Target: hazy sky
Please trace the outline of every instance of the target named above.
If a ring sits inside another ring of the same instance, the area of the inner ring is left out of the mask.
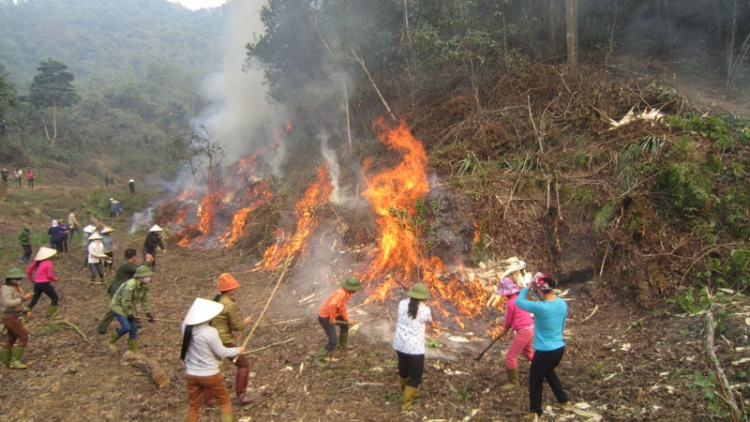
[[[178,2],[187,8],[194,10],[205,8],[217,7],[220,6],[226,2],[226,0],[168,0],[174,2]]]

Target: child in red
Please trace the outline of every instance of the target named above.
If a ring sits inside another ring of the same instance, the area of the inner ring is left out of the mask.
[[[498,284],[498,288],[495,294],[507,297],[504,327],[499,336],[502,337],[511,330],[515,330],[516,334],[511,342],[506,353],[506,366],[508,382],[500,388],[503,391],[513,390],[519,386],[519,374],[517,366],[517,356],[522,350],[527,360],[531,361],[533,357],[534,324],[531,314],[517,307],[515,302],[521,289],[511,278],[505,277]]]

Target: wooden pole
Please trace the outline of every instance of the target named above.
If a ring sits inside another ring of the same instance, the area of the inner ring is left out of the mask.
[[[286,273],[289,267],[289,265],[292,259],[291,255],[286,258],[283,269],[275,286],[264,308],[261,313],[258,317],[251,331],[241,346],[245,347],[250,339],[253,335],[268,308]]]

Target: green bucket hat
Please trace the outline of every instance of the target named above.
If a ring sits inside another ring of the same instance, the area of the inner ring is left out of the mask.
[[[424,300],[429,298],[430,294],[428,288],[423,284],[417,283],[407,292],[407,296],[412,298]]]
[[[148,266],[143,265],[138,267],[133,277],[134,278],[143,278],[152,276],[154,273],[150,270]]]
[[[342,287],[347,290],[352,291],[356,291],[362,288],[360,281],[357,277],[355,277],[351,276],[344,281],[341,286]]]
[[[21,269],[17,268],[11,268],[7,273],[5,277],[7,279],[23,279],[26,275]]]

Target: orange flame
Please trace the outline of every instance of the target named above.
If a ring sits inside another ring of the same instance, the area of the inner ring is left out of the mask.
[[[360,276],[369,293],[367,302],[384,300],[393,297],[396,285],[406,289],[416,282],[421,282],[428,286],[433,296],[430,305],[444,320],[453,320],[461,327],[465,327],[462,319],[456,312],[468,317],[481,316],[487,293],[478,281],[461,281],[456,276],[442,281],[447,268],[438,257],[429,257],[422,247],[419,237],[421,226],[416,220],[418,200],[422,200],[429,190],[426,172],[427,157],[423,145],[413,137],[403,121],[396,128],[389,128],[383,120],[379,120],[374,126],[379,138],[388,148],[402,153],[402,160],[395,168],[383,170],[377,173],[368,173],[372,166],[372,159],[365,160],[363,173],[368,187],[362,194],[370,203],[373,211],[378,215],[377,224],[381,231],[377,253],[370,268]]]
[[[290,238],[286,239],[283,229],[277,232],[277,242],[265,251],[263,260],[257,269],[269,270],[275,268],[282,262],[296,254],[303,249],[309,236],[320,224],[320,217],[316,212],[316,207],[328,202],[332,189],[327,168],[324,164],[317,169],[317,181],[309,186],[303,197],[296,205],[295,213],[297,221],[296,230]]]

